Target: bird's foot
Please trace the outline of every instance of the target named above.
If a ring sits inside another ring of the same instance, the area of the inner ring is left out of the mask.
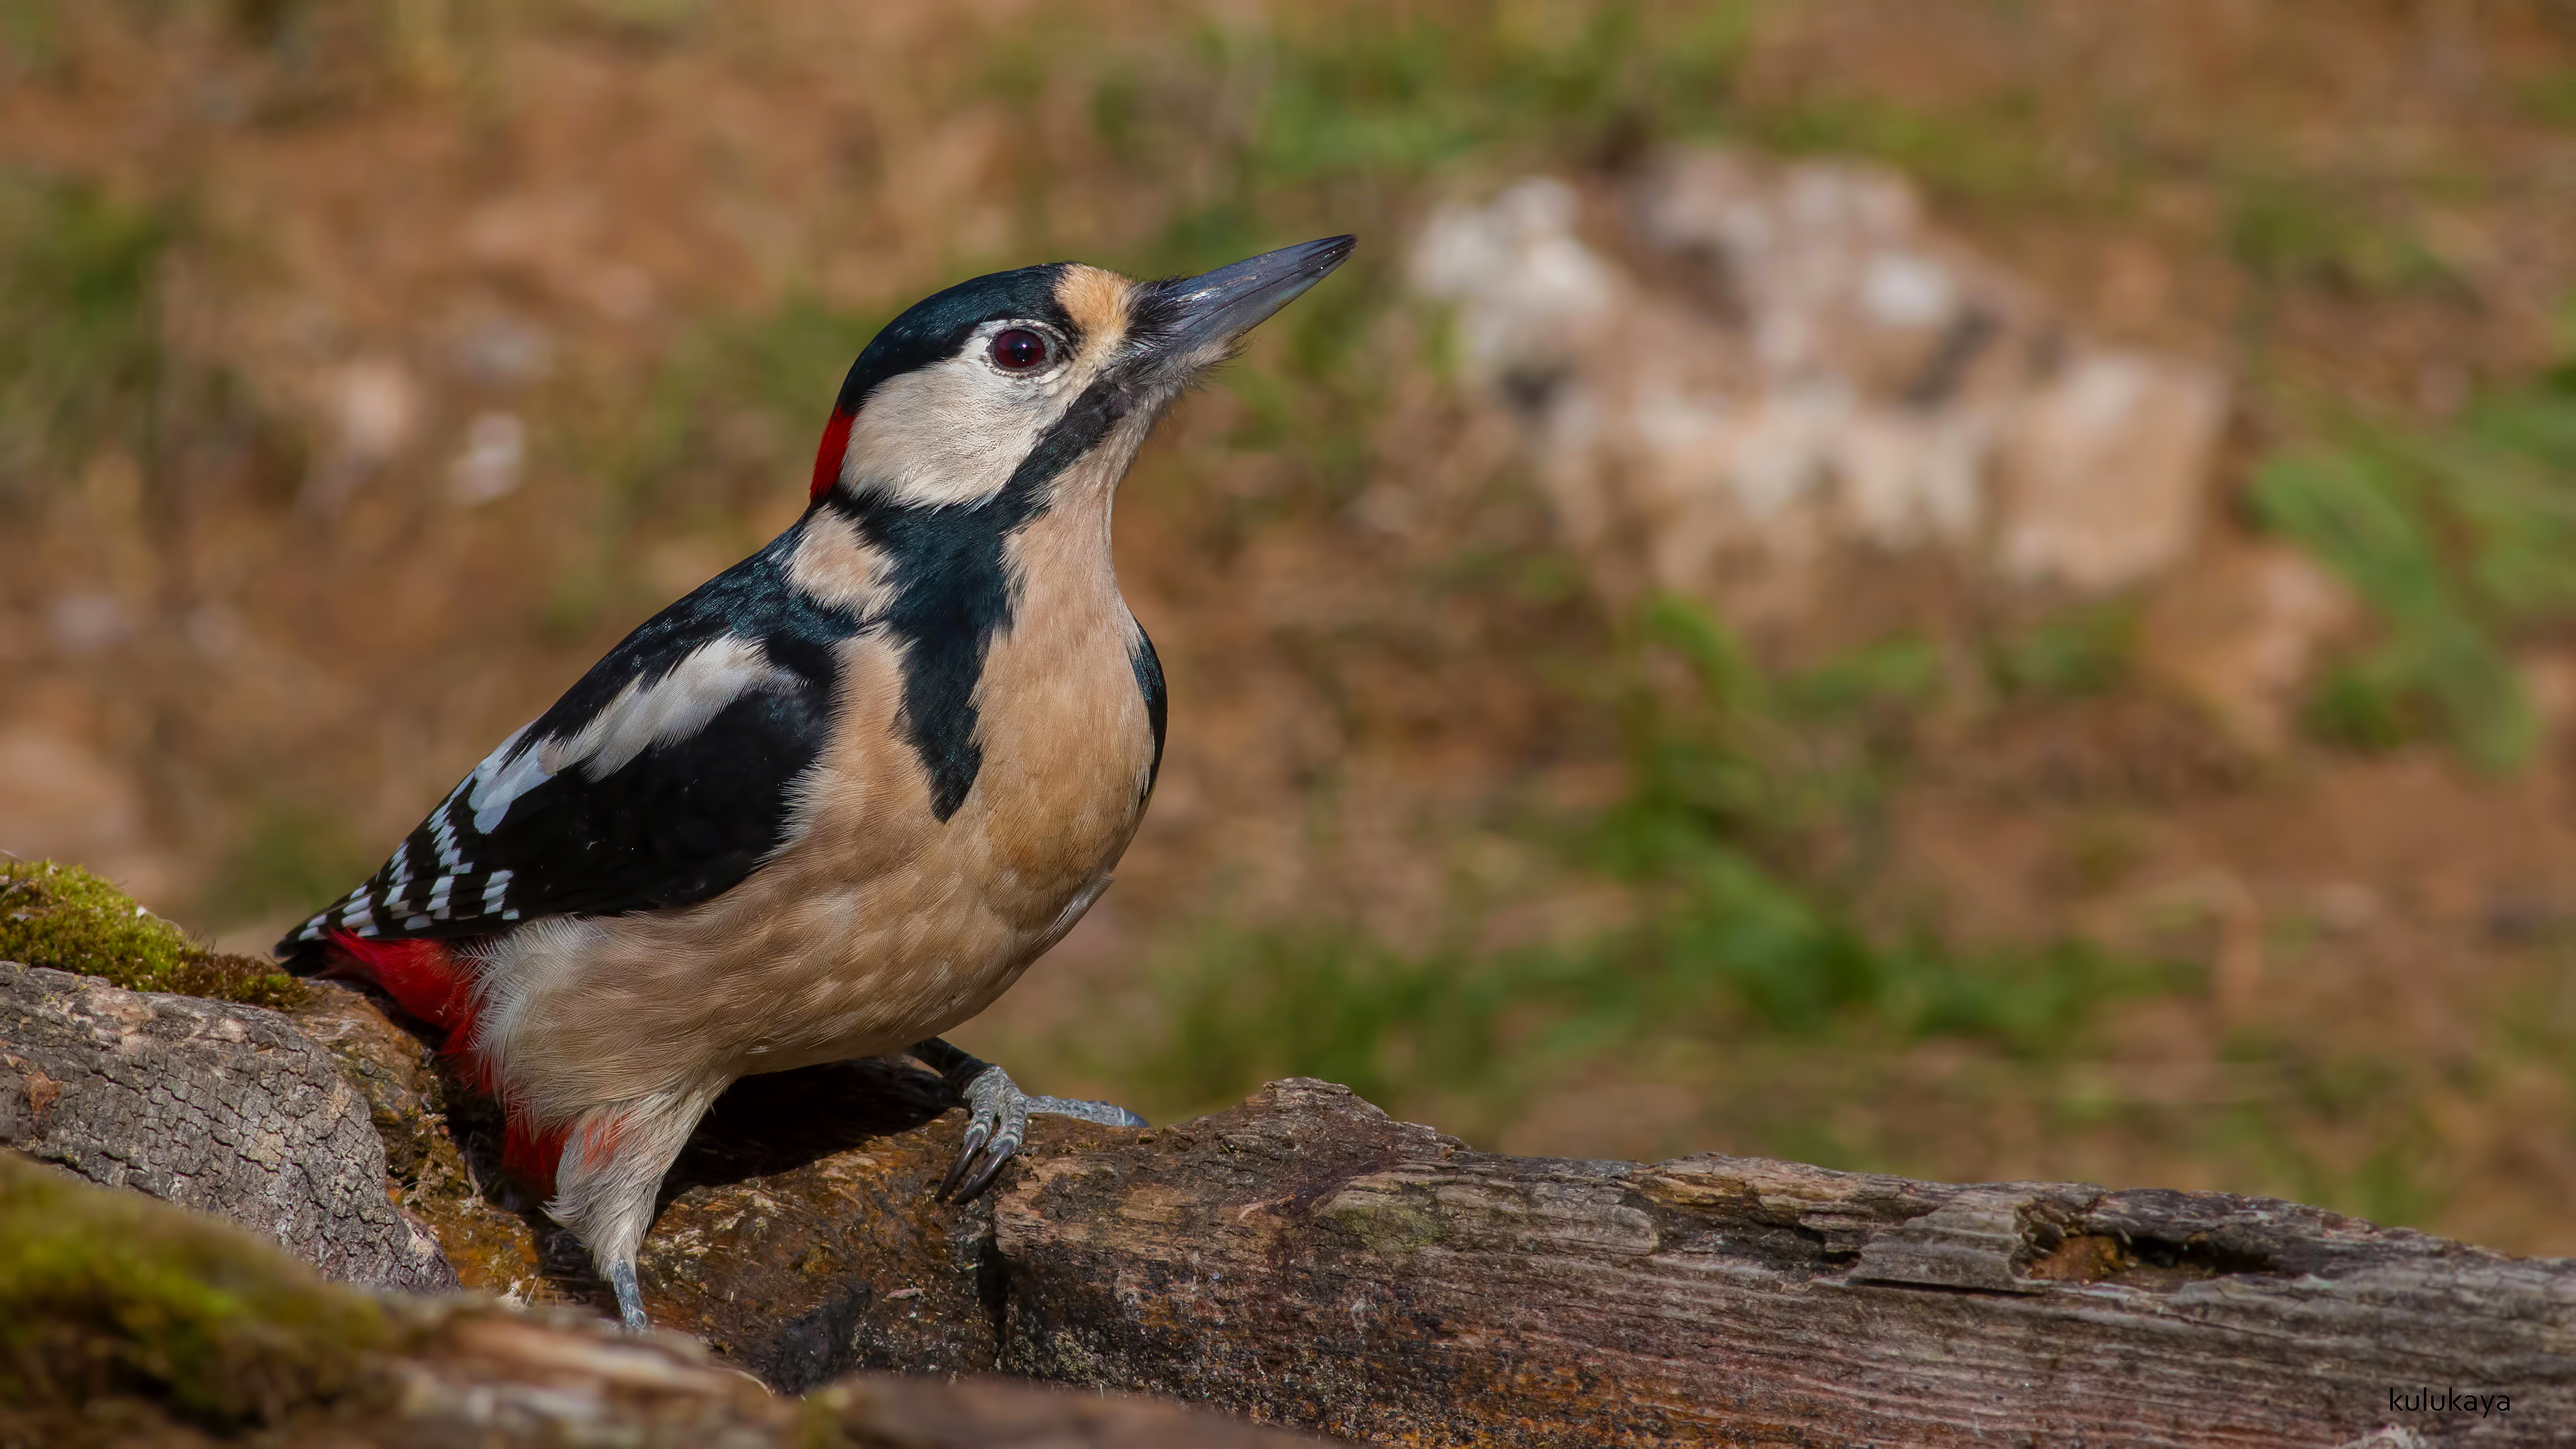
[[[940,1201],[970,1202],[992,1186],[1005,1163],[1023,1146],[1028,1115],[1033,1113],[1068,1116],[1105,1126],[1142,1128],[1148,1125],[1142,1117],[1114,1104],[1087,1100],[1025,1095],[999,1066],[986,1065],[968,1083],[961,1094],[971,1114],[959,1154],[939,1188]]]
[[[650,1331],[651,1325],[643,1307],[634,1264],[631,1260],[618,1260],[607,1265],[607,1275],[617,1300],[621,1322],[628,1332],[640,1334]]]

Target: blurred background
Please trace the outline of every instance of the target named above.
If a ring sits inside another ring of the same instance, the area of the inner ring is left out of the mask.
[[[960,276],[1063,256],[1156,275],[1347,230],[1362,250],[1167,423],[1125,487],[1120,576],[1171,677],[1172,745],[1149,821],[1100,908],[962,1041],[1041,1090],[1117,1097],[1160,1119],[1223,1104],[1270,1076],[1317,1073],[1490,1149],[1625,1158],[1719,1149],[1950,1179],[2057,1178],[2278,1194],[2530,1252],[2576,1249],[2576,242],[2576,6],[2544,0],[1757,0],[1704,4],[657,0],[0,0],[0,849],[89,863],[206,937],[248,951],[364,873],[452,782],[632,626],[796,517],[814,438],[849,358],[901,306]]]

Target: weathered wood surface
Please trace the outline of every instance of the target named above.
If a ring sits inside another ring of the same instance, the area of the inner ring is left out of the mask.
[[[1321,1082],[1278,1083],[1219,1116],[1138,1134],[1047,1120],[989,1207],[942,1211],[926,1198],[961,1129],[956,1115],[799,1161],[795,1140],[904,1074],[883,1063],[756,1086],[685,1160],[643,1259],[652,1311],[784,1388],[820,1382],[855,1367],[1003,1373],[1177,1398],[1349,1438],[1425,1444],[1856,1444],[2345,1445],[2394,1425],[2386,1442],[2576,1443],[2576,1262],[2518,1259],[2284,1203],[2219,1195],[2023,1184],[1956,1187],[1714,1155],[1654,1165],[1518,1159],[1473,1152]],[[2508,1396],[2501,1411],[2405,1409],[2425,1387]]]
[[[0,1149],[0,1445],[72,1449],[200,1449],[219,1441],[281,1449],[567,1449],[568,1445],[639,1449],[1288,1449],[1325,1442],[1173,1404],[995,1379],[853,1375],[799,1401],[779,1398],[676,1333],[635,1336],[589,1314],[509,1310],[487,1298],[371,1296],[331,1283],[233,1227],[124,1192],[106,1192]]]
[[[802,1391],[863,1367],[945,1375],[992,1372],[1170,1396],[1351,1438],[1426,1444],[1992,1444],[2299,1445],[2576,1442],[2576,1261],[2524,1260],[2276,1201],[2056,1184],[1943,1185],[1712,1155],[1653,1165],[1502,1158],[1386,1117],[1337,1086],[1286,1081],[1217,1116],[1141,1133],[1038,1118],[1030,1147],[990,1200],[959,1210],[930,1200],[962,1127],[934,1078],[898,1063],[866,1061],[748,1080],[722,1102],[674,1171],[639,1266],[652,1315],[782,1390]],[[369,1099],[404,1201],[437,1231],[467,1284],[541,1303],[608,1304],[574,1244],[494,1171],[498,1123],[442,1082],[419,1043],[344,991],[296,1015]]]
[[[1356,1438],[1438,1443],[2343,1445],[2391,1425],[2431,1442],[2576,1442],[2576,1260],[2524,1260],[2271,1200],[2051,1184],[1947,1186],[1715,1155],[1644,1165],[1496,1157],[1386,1117],[1337,1086],[1277,1083],[1230,1112],[1119,1141],[1050,1134],[1001,1196],[995,1241],[1006,1270],[1004,1365],[1036,1377],[1171,1395]],[[2413,1412],[2390,1401],[2426,1387],[2510,1396],[2502,1411]]]
[[[388,1203],[384,1141],[372,1127],[366,1103],[327,1054],[276,1011],[190,997],[123,991],[96,978],[0,962],[0,1143],[109,1187],[126,1187],[257,1231],[342,1282],[417,1291],[452,1289],[458,1282],[431,1233]]]

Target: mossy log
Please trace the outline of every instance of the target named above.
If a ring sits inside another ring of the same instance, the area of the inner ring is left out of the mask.
[[[858,1062],[746,1080],[721,1102],[672,1174],[639,1267],[653,1317],[783,1391],[804,1391],[860,1368],[949,1375],[993,1372],[1171,1397],[1348,1438],[1427,1444],[1900,1444],[2395,1445],[2463,1436],[2498,1444],[2562,1442],[2576,1415],[2576,1261],[2521,1259],[2267,1199],[2049,1184],[1945,1185],[1715,1155],[1649,1165],[1514,1158],[1477,1152],[1318,1081],[1277,1082],[1231,1111],[1155,1131],[1117,1131],[1047,1118],[992,1198],[960,1210],[930,1200],[962,1125],[935,1078],[896,1062]],[[296,1015],[367,1098],[405,1204],[436,1230],[465,1284],[540,1304],[607,1305],[577,1247],[495,1171],[497,1121],[437,1074],[431,1054],[357,994],[332,987]]]
[[[0,1150],[0,1445],[190,1449],[216,1442],[250,1442],[282,1449],[424,1449],[622,1444],[640,1449],[1005,1449],[1289,1449],[1312,1440],[1150,1401],[1000,1382],[854,1376],[796,1403],[779,1399],[677,1335],[630,1336],[588,1315],[511,1309],[488,1299],[377,1297],[319,1281],[307,1267],[229,1227],[125,1193],[105,1192]]]

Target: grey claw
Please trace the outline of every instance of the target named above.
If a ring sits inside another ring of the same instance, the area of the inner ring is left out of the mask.
[[[993,1186],[1003,1168],[1024,1144],[1027,1118],[1032,1112],[1067,1116],[1105,1126],[1139,1129],[1147,1125],[1142,1117],[1112,1104],[1076,1099],[1026,1096],[1000,1067],[990,1065],[971,1080],[962,1094],[971,1116],[957,1156],[936,1193],[940,1202],[969,1203]]]
[[[938,1201],[947,1201],[967,1172],[990,1135],[987,1121],[979,1115],[971,1119],[956,1157],[943,1179],[936,1195]]]
[[[1022,1144],[1016,1135],[1007,1134],[996,1138],[987,1152],[980,1169],[950,1200],[959,1205],[971,1202],[993,1186],[1004,1167]]]
[[[1028,1100],[1001,1068],[988,1066],[969,1083],[963,1094],[971,1115],[959,1152],[937,1194],[938,1201],[968,1201],[990,1186],[1003,1166],[1024,1141]]]

